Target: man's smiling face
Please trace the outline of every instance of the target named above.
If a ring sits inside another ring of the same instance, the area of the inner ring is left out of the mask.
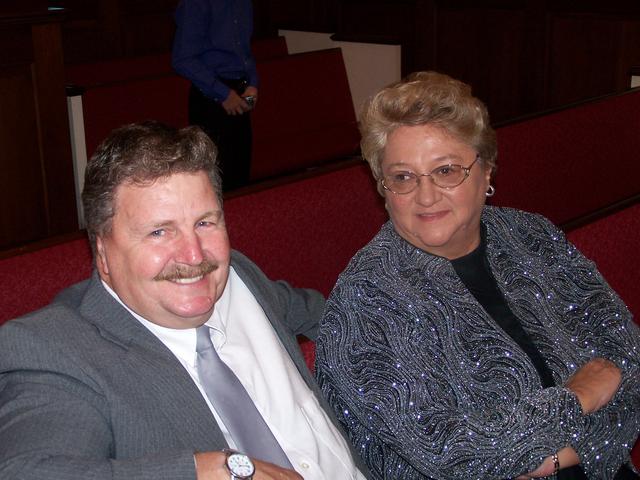
[[[206,172],[174,174],[145,185],[127,183],[119,186],[116,190],[111,228],[107,234],[97,237],[97,265],[101,277],[130,309],[153,323],[171,328],[194,328],[206,322],[225,287],[229,272],[230,248],[222,210]]]

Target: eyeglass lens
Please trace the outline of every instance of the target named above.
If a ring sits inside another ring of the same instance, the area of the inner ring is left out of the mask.
[[[421,177],[427,176],[436,185],[442,188],[452,188],[461,184],[467,177],[471,169],[478,159],[478,155],[468,168],[457,164],[445,165],[436,168],[428,173],[418,175],[412,172],[406,171],[395,172],[383,178],[383,186],[391,191],[395,193],[409,193],[418,187]]]

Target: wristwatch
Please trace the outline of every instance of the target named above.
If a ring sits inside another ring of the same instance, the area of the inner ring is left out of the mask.
[[[226,457],[225,464],[231,475],[231,480],[251,480],[255,472],[255,467],[252,461],[246,454],[233,450],[225,449]]]

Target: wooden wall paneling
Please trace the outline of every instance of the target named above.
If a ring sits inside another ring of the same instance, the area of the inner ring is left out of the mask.
[[[631,89],[632,88],[640,87],[640,64],[637,65],[633,66],[632,66],[629,71],[629,78],[628,78]]]
[[[272,0],[253,0],[254,25],[253,38],[259,38],[272,37],[277,36],[278,29],[272,19]]]
[[[338,21],[339,0],[314,0],[315,5],[314,10],[319,23],[322,28],[320,31],[331,32],[336,32],[338,25]]]
[[[555,0],[551,1],[545,0],[535,0],[544,4],[549,11],[572,13],[589,13],[597,15],[635,15],[640,13],[640,3],[636,0],[609,0],[605,1],[599,0],[581,0],[578,2],[575,0]]]
[[[635,67],[640,66],[640,19],[635,19],[623,20],[622,25],[622,43],[620,55],[618,55],[619,63],[618,62],[616,89],[618,92],[628,89],[630,84],[630,72]]]
[[[254,0],[254,14],[256,23],[265,24],[267,20],[270,24],[267,34],[272,36],[276,34],[279,29],[284,29],[328,33],[333,33],[337,31],[338,22],[337,20],[340,0]]]
[[[0,248],[16,243],[30,240],[40,235],[45,235],[47,225],[42,192],[42,176],[37,142],[34,142],[34,134],[37,130],[37,126],[32,75],[33,52],[30,25],[0,18],[0,172]]]
[[[31,39],[31,30],[28,24],[3,19],[0,13],[0,51],[2,54],[0,57],[0,66],[7,67],[29,64],[33,63],[33,47]]]
[[[550,15],[551,29],[548,43],[549,59],[546,108],[551,108],[586,98],[615,92],[617,82],[619,55],[622,44],[623,30],[623,20],[614,17],[586,14],[556,13]]]
[[[107,38],[107,31],[105,13],[106,8],[104,0],[97,1],[75,0],[58,0],[54,2],[65,9],[65,17],[62,24],[62,38],[65,63],[77,63],[101,60],[113,55],[113,38]]]
[[[588,98],[621,91],[629,85],[629,68],[640,63],[640,4],[635,0],[586,1],[558,0],[551,2],[545,0],[339,0],[338,35],[341,40],[368,41],[393,40],[402,45],[402,73],[428,69],[440,70],[471,83],[479,97],[487,102],[494,119],[498,121]]]
[[[32,24],[32,35],[34,54],[34,73],[35,93],[38,123],[38,139],[40,146],[45,183],[44,188],[47,205],[49,236],[70,232],[78,228],[72,160],[64,80],[64,69],[60,26],[58,22]]]
[[[274,34],[280,28],[314,31],[323,31],[324,26],[322,19],[317,17],[316,13],[319,9],[320,0],[254,0],[254,24],[263,25],[264,18],[259,18],[266,14],[271,25],[269,25],[266,34]]]
[[[63,38],[65,53],[65,63],[73,64],[125,57],[155,54],[170,51],[175,29],[173,15],[179,0],[101,0],[90,2],[83,0],[58,0],[57,3],[69,10],[69,14],[63,24]]]
[[[148,55],[167,52],[171,50],[175,29],[174,12],[180,0],[119,0],[119,27],[123,44],[123,56],[127,57]]]
[[[522,62],[522,56],[526,49],[526,6],[521,2],[514,2],[507,8],[450,8],[443,2],[437,13],[437,46],[436,69],[471,84],[475,95],[487,104],[493,120],[501,120],[515,116],[522,111],[523,86],[521,80],[528,72],[524,71],[527,64]]]
[[[473,84],[475,93],[489,104],[493,116],[499,120],[523,113],[523,79],[530,76],[527,70],[531,64],[522,60],[523,54],[528,51],[526,32],[529,28],[527,3],[523,1],[511,2],[496,0],[479,5],[475,2],[463,1],[410,0],[400,1],[379,0],[373,2],[362,0],[342,0],[340,4],[339,29],[341,39],[356,39],[360,36],[364,41],[385,39],[398,41],[402,48],[402,76],[417,70],[438,70]]]
[[[628,83],[628,67],[639,63],[640,5],[637,0],[582,0],[447,0],[254,0],[254,37],[261,38],[275,35],[279,28],[320,32],[335,32],[338,39],[382,43],[394,43],[402,45],[402,74],[427,69],[443,69],[474,83],[491,104],[497,119],[537,111],[570,101],[617,91]],[[174,30],[173,13],[179,0],[47,0],[70,9],[63,28],[66,62],[70,64],[121,57],[161,53],[170,50]]]
[[[37,12],[28,6],[28,13],[0,14],[0,162],[3,174],[0,183],[0,248],[9,248],[20,244],[77,229],[72,163],[63,78],[62,48],[60,34],[60,14],[47,13],[46,7]]]
[[[369,41],[376,43],[393,43],[401,45],[402,65],[402,76],[415,71],[433,68],[433,64],[435,25],[435,0],[429,0],[341,0],[338,7],[337,37],[342,40]]]
[[[0,249],[24,243],[47,235],[47,220],[43,187],[44,182],[37,137],[37,123],[32,76],[31,62],[11,67],[0,67],[0,168],[2,172],[0,176]]]
[[[120,57],[124,55],[122,36],[120,25],[120,18],[121,12],[118,0],[98,0],[100,4],[100,12],[103,25],[103,29],[105,45],[105,50],[108,52],[106,58],[113,58]]]
[[[548,52],[546,44],[549,33],[549,24],[546,3],[539,0],[525,0],[524,38],[520,58],[520,77],[519,81],[521,86],[519,102],[520,108],[517,116],[530,112],[542,111],[545,107],[547,82]]]
[[[414,23],[414,38],[404,43],[408,46],[410,43],[414,46],[408,49],[409,54],[413,57],[411,71],[426,70],[437,69],[438,41],[438,12],[436,0],[424,0],[416,3],[414,15],[413,19]],[[410,72],[405,70],[404,75]]]
[[[65,24],[63,30],[63,46],[65,63],[73,64],[103,60],[112,56],[112,49],[104,38],[104,32],[101,24],[97,18],[72,21]]]
[[[272,4],[272,19],[274,27],[278,28],[316,32],[327,33],[332,33],[336,31],[337,27],[337,16],[339,0],[306,0],[304,1],[287,1],[281,2],[277,1]],[[279,11],[286,11],[287,19],[283,22]],[[285,9],[281,8],[286,5]]]

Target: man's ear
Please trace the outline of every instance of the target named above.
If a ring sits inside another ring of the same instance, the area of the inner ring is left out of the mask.
[[[109,270],[106,255],[104,242],[101,236],[96,236],[96,265],[100,274],[101,278],[106,281],[109,276]]]

